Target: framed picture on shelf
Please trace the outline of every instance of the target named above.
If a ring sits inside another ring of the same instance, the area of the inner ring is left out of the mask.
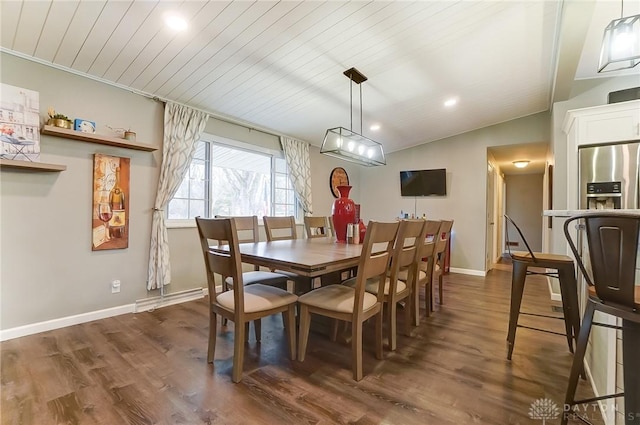
[[[0,158],[6,159],[36,162],[40,161],[39,102],[39,92],[6,84],[0,82]]]
[[[92,251],[128,248],[130,187],[129,181],[130,175],[130,158],[117,157],[100,154],[94,154],[92,218]]]

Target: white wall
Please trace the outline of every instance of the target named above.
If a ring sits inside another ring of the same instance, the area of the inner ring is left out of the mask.
[[[382,221],[394,220],[401,210],[426,214],[428,218],[439,219],[454,218],[452,237],[451,268],[476,273],[485,273],[485,238],[487,147],[549,141],[549,113],[543,112],[529,116],[389,154],[386,167],[363,168],[360,174],[362,184],[361,193],[363,216]],[[404,198],[400,196],[399,172],[407,169],[447,168],[447,197]]]

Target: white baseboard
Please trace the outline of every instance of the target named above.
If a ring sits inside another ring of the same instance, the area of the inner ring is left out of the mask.
[[[616,412],[611,407],[611,405],[608,405],[609,400],[605,399],[606,400],[599,400],[598,403],[599,409],[605,424],[606,425],[614,425]],[[591,373],[588,361],[584,361],[585,372],[588,380],[591,385],[593,392],[595,397],[603,396],[599,392],[594,382],[593,377]]]
[[[486,275],[486,271],[477,270],[469,269],[457,268],[451,267],[449,272],[468,275],[485,277]]]
[[[0,341],[4,341],[20,337],[74,325],[115,316],[134,312],[135,304],[128,304],[126,305],[84,313],[31,324],[3,330],[0,330]]]
[[[4,341],[74,325],[129,313],[134,313],[153,310],[153,309],[203,298],[209,291],[205,288],[194,289],[168,294],[163,297],[155,297],[138,300],[134,304],[130,304],[79,314],[26,325],[8,329],[0,330],[0,341]]]
[[[198,299],[203,298],[205,294],[204,288],[197,288],[168,294],[163,296],[159,296],[137,300],[135,304],[134,311],[136,313],[147,311],[151,311],[155,309]]]

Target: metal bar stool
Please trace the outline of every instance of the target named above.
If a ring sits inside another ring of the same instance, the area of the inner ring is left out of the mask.
[[[571,407],[563,412],[562,425],[567,424],[569,417],[573,415],[574,406],[610,398],[624,396],[626,425],[640,425],[640,333],[640,286],[636,285],[640,224],[640,215],[608,213],[581,214],[570,218],[564,224],[565,236],[588,285],[588,298],[581,329],[578,337],[564,405]],[[583,362],[592,325],[618,329],[622,329],[623,371],[624,393],[606,395],[585,400],[574,400],[579,376],[583,367]],[[589,272],[578,252],[576,245],[569,232],[569,225],[578,220],[582,220],[584,224],[591,268]],[[622,327],[593,322],[595,309],[622,319]]]
[[[574,262],[570,256],[542,253],[533,253],[521,230],[511,218],[505,215],[506,222],[505,229],[509,228],[509,223],[515,228],[528,251],[508,251],[513,264],[509,326],[507,339],[508,347],[507,359],[511,360],[514,347],[516,330],[518,327],[566,336],[569,349],[573,354],[573,342],[579,331],[580,323]],[[562,299],[563,317],[520,312],[525,281],[527,275],[543,275],[558,278],[560,285]],[[519,314],[564,320],[566,334],[562,334],[548,330],[518,324]],[[547,272],[529,271],[529,267],[535,267],[554,270]],[[508,231],[504,231],[508,248],[510,245]]]

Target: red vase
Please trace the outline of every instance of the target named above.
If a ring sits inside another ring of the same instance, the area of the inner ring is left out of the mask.
[[[337,188],[340,193],[340,197],[334,201],[332,209],[332,216],[336,234],[337,243],[346,243],[346,236],[347,224],[355,222],[355,204],[353,200],[348,197],[352,186],[337,186]]]

